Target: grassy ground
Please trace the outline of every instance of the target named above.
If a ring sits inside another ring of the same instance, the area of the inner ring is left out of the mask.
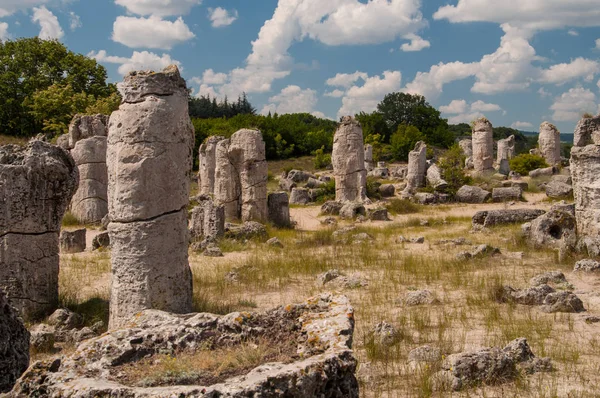
[[[10,136],[8,136],[0,134],[0,146],[3,145],[13,144],[20,145],[26,145],[29,139]]]
[[[471,233],[470,216],[460,212],[481,210],[491,205],[461,207],[446,205],[435,207],[416,207],[417,214],[397,216],[395,222],[359,225],[357,232],[368,232],[375,240],[361,244],[335,241],[332,228],[308,231],[270,229],[270,235],[280,238],[285,248],[273,248],[252,241],[246,244],[223,242],[224,258],[208,258],[190,252],[190,262],[194,277],[194,310],[218,313],[260,310],[299,301],[323,291],[341,290],[350,297],[356,312],[355,351],[360,363],[358,374],[362,397],[600,397],[600,326],[587,324],[581,314],[545,314],[536,308],[496,302],[498,286],[508,284],[516,288],[526,288],[530,278],[543,272],[559,270],[565,273],[591,315],[600,311],[600,300],[595,293],[600,280],[594,276],[570,273],[577,258],[569,257],[559,260],[557,253],[549,249],[536,250],[529,248],[521,237],[520,226],[499,227],[487,232]],[[550,356],[556,368],[555,372],[521,376],[514,382],[498,386],[482,386],[457,393],[433,391],[430,377],[438,368],[439,364],[413,370],[406,362],[411,349],[427,344],[439,347],[445,355],[488,346],[502,346],[518,336],[527,338],[536,356]],[[105,303],[108,298],[109,274],[109,252],[95,254],[68,255],[61,258],[60,292],[62,302],[74,308],[95,299]],[[466,261],[456,260],[456,254],[471,247],[437,244],[440,239],[466,238],[472,245],[485,243],[500,248],[503,255]],[[356,289],[342,289],[318,285],[317,274],[336,268],[346,275],[354,274],[368,281],[368,286]],[[380,346],[370,338],[369,331],[382,320],[390,323],[399,331],[396,343],[390,347]],[[436,305],[409,307],[400,303],[407,291],[429,288],[440,301]],[[408,238],[425,236],[425,244],[396,243],[400,235]],[[398,203],[393,206],[397,214],[408,212],[406,203]],[[93,307],[102,314],[89,314],[88,318],[101,317],[107,307]],[[521,259],[515,252],[524,252]],[[424,218],[428,225],[421,225]]]

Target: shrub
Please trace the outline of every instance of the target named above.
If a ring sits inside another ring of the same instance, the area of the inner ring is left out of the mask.
[[[549,167],[544,158],[538,155],[522,154],[515,157],[509,161],[510,169],[522,175],[527,175],[531,171],[540,168]]]
[[[315,154],[314,165],[316,169],[324,169],[331,165],[331,154],[325,153],[325,148],[323,145],[321,148],[315,151]]]
[[[408,159],[409,152],[414,149],[417,142],[425,139],[424,135],[414,126],[408,126],[404,124],[401,124],[392,136],[390,141],[392,154],[396,160],[407,161]]]
[[[70,211],[66,211],[63,217],[62,222],[62,226],[65,227],[72,226],[76,226],[80,225],[79,221],[78,220]]]
[[[316,203],[323,203],[330,200],[335,200],[336,194],[335,184],[335,180],[333,179],[328,182],[325,183],[325,184],[318,188],[320,193],[315,199]]]
[[[374,177],[367,177],[367,182],[366,187],[367,191],[366,193],[368,198],[377,200],[381,199],[381,196],[379,192],[379,188],[382,184]]]
[[[464,185],[467,185],[471,183],[471,178],[465,174],[464,169],[465,160],[466,158],[462,150],[458,144],[454,144],[444,155],[440,160],[439,165],[441,171],[442,177],[448,184],[447,192],[453,195]]]

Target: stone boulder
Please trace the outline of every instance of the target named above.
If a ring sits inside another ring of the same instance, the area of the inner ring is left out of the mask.
[[[305,171],[301,170],[290,170],[287,175],[287,179],[294,182],[295,183],[304,183],[308,182],[310,178],[311,178],[315,179],[313,175]]]
[[[529,172],[529,177],[533,178],[546,177],[550,177],[554,175],[557,171],[558,170],[554,167],[549,167],[545,168],[542,168],[533,170]]]
[[[378,190],[380,195],[385,198],[390,197],[394,197],[395,195],[395,186],[392,184],[382,184],[379,188]]]
[[[497,225],[501,225],[517,223],[522,223],[534,220],[544,214],[545,214],[545,211],[540,209],[508,209],[504,210],[478,211],[472,218],[472,222],[473,226],[484,227],[489,227]]]
[[[484,203],[489,200],[491,196],[490,192],[475,186],[463,185],[457,192],[455,197],[458,202],[463,203],[477,204]]]
[[[84,252],[86,248],[86,234],[87,230],[84,228],[73,231],[67,231],[65,230],[61,231],[60,237],[59,239],[61,252],[66,253],[77,253]]]
[[[577,243],[576,230],[576,221],[572,214],[559,210],[553,210],[544,214],[527,224],[523,226],[523,230],[529,242],[537,247],[552,247],[566,249],[573,249]]]
[[[341,210],[342,209],[344,205],[342,203],[335,201],[326,201],[321,207],[321,213],[325,215],[339,215]]]
[[[305,188],[293,188],[290,196],[289,203],[295,205],[306,205],[311,202],[310,192],[309,189]]]
[[[413,194],[417,188],[425,186],[427,162],[426,156],[427,148],[426,144],[422,141],[416,143],[414,150],[409,152],[408,167],[406,178],[407,184],[404,191],[408,194]]]
[[[574,267],[574,271],[583,272],[595,272],[600,271],[600,262],[592,259],[582,259],[584,260],[579,260],[575,265]]]
[[[16,310],[12,307],[3,291],[0,288],[0,393],[4,393],[10,391],[17,380],[26,370],[29,365],[30,334],[24,325]]]
[[[192,209],[191,216],[189,223],[189,229],[191,238],[195,240],[201,240],[206,239],[214,241],[223,237],[225,226],[225,210],[224,206],[218,206],[208,197],[203,197],[199,204]]]
[[[370,220],[375,221],[391,221],[388,215],[388,210],[384,208],[380,208],[376,209],[373,209],[368,211],[368,215]]]
[[[441,170],[438,165],[433,164],[428,167],[426,174],[427,181],[431,187],[433,187],[435,191],[443,191],[447,189],[448,183],[442,178],[442,174]]]
[[[545,192],[548,197],[558,199],[563,198],[567,198],[573,196],[573,188],[571,185],[558,181],[550,181],[545,187]]]
[[[517,187],[511,187],[507,188],[494,188],[492,191],[492,200],[495,202],[501,202],[520,201],[522,198],[522,190]]]
[[[106,248],[110,247],[110,236],[108,232],[103,232],[93,238],[92,243],[92,250],[97,250],[101,248]]]
[[[287,192],[291,192],[293,188],[297,188],[297,184],[293,181],[290,179],[284,178],[279,180],[279,188],[283,191]]]
[[[241,241],[245,241],[255,239],[262,241],[266,241],[268,238],[268,233],[265,226],[257,222],[250,221],[244,223],[241,225],[235,225],[227,223],[225,226],[225,238]]]
[[[199,164],[198,181],[199,193],[202,195],[213,195],[215,186],[216,153],[217,144],[221,141],[225,140],[225,137],[221,136],[209,136],[199,148],[198,160]]]
[[[269,216],[268,218],[271,223],[277,227],[282,228],[289,228],[293,225],[290,217],[289,198],[287,192],[275,192],[268,195],[268,212]]]
[[[545,298],[541,310],[545,312],[552,313],[560,312],[567,313],[577,313],[585,311],[583,303],[576,295],[571,292],[565,291],[561,291],[548,294]]]
[[[346,219],[353,219],[359,216],[366,216],[366,211],[365,206],[360,203],[353,202],[349,202],[344,204],[340,210],[339,214],[341,218]]]

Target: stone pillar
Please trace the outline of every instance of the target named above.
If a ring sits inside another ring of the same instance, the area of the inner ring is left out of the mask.
[[[493,172],[493,163],[494,159],[493,154],[494,147],[492,123],[485,118],[480,118],[475,121],[472,132],[473,167],[476,173],[480,173]]]
[[[194,131],[188,114],[187,87],[176,66],[172,65],[161,72],[134,72],[125,77],[122,87],[123,101],[119,109],[110,116],[108,141],[109,207],[112,275],[109,328],[117,328],[123,325],[136,313],[146,309],[156,309],[177,313],[186,313],[192,310],[192,277],[188,262],[188,249],[187,210],[194,138]]]
[[[268,201],[269,221],[273,223],[276,227],[285,228],[291,227],[291,223],[289,205],[289,198],[287,192],[278,192],[274,193],[270,193],[268,196]]]
[[[361,126],[355,119],[350,116],[345,116],[342,120],[334,136],[333,150],[332,157],[333,170],[336,182],[336,201],[343,202],[362,202],[367,199],[366,192],[366,180],[367,172],[365,168],[363,134]]]
[[[574,145],[571,150],[570,168],[575,202],[575,212],[577,227],[577,233],[580,247],[585,247],[591,256],[600,256],[600,137],[598,133],[600,126],[600,116],[592,118],[585,118],[579,122],[575,130],[574,139]]]
[[[99,223],[108,213],[108,201],[107,192],[108,178],[106,162],[107,134],[108,115],[76,115],[69,126],[68,145],[79,171],[80,179],[79,187],[72,199],[70,209],[73,215],[82,223]]]
[[[219,136],[209,136],[199,149],[199,169],[198,176],[199,194],[204,195],[213,195],[214,193],[215,178],[216,158],[216,149],[218,142],[225,140],[225,137]]]
[[[497,143],[497,165],[499,174],[508,175],[510,172],[509,160],[513,158],[515,153],[515,139],[514,135],[512,135],[505,139],[499,140]]]
[[[59,235],[62,219],[70,201],[78,186],[79,174],[73,158],[63,149],[41,141],[32,141],[25,147],[10,145],[0,147],[0,226],[0,287],[19,311],[26,321],[49,313],[55,309],[58,301],[59,246]]]
[[[365,155],[364,153],[365,159],[365,167],[367,171],[371,171],[372,170],[374,165],[373,154],[373,146],[369,144],[365,146]]]
[[[191,219],[189,224],[189,228],[192,238],[197,239],[208,239],[213,241],[220,238],[224,235],[225,216],[224,207],[215,205],[211,199],[201,200],[200,204],[193,209]]]
[[[473,158],[472,139],[463,139],[458,142],[458,144],[463,151],[464,154],[466,158],[465,161],[465,168],[470,169],[474,168],[473,167]]]
[[[427,168],[426,177],[427,181],[434,190],[439,191],[443,191],[448,188],[448,183],[442,178],[442,174],[441,170],[437,164],[432,164]]]
[[[418,188],[425,186],[425,178],[427,166],[427,161],[426,157],[427,145],[422,141],[418,141],[413,151],[409,152],[407,178],[406,176],[407,184],[404,192],[411,194]]]
[[[241,208],[239,199],[241,194],[241,188],[239,179],[239,175],[231,162],[229,158],[229,152],[230,140],[226,139],[217,143],[215,153],[216,161],[214,183],[214,196],[216,204],[224,206],[226,219],[240,219]]]
[[[544,121],[540,126],[540,130],[538,140],[539,153],[544,157],[549,166],[561,165],[561,155],[560,132],[553,124]]]

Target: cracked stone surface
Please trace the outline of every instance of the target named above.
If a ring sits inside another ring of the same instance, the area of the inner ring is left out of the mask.
[[[409,151],[407,176],[406,177],[407,184],[404,191],[411,194],[418,188],[425,186],[425,179],[427,164],[426,156],[427,146],[422,140],[416,143],[414,150]]]
[[[6,392],[10,391],[16,381],[28,367],[29,361],[30,334],[24,325],[16,310],[11,306],[1,288],[0,291],[0,389],[0,393]]]
[[[303,398],[307,397],[356,398],[360,395],[355,373],[357,363],[351,350],[354,327],[354,312],[346,297],[325,294],[307,300],[303,303],[284,306],[261,313],[236,313],[220,316],[205,313],[176,315],[154,310],[147,310],[130,319],[126,328],[113,331],[81,343],[72,355],[34,363],[15,386],[10,397],[29,396],[75,396],[85,398],[101,396],[148,398],[171,396],[184,397],[272,397],[279,396]],[[159,353],[175,355],[182,350],[195,351],[210,343],[216,347],[226,344],[233,344],[249,337],[270,335],[275,340],[279,334],[288,336],[291,331],[297,336],[297,360],[290,363],[267,363],[250,370],[247,374],[230,378],[221,383],[209,386],[180,386],[143,388],[121,384],[115,376],[120,365],[134,363],[144,357],[152,357]]]
[[[108,176],[106,160],[107,146],[107,129],[109,117],[105,115],[75,115],[69,127],[68,138],[72,156],[79,170],[80,178],[79,186],[71,201],[70,212],[82,223],[99,223],[108,213]]]
[[[346,115],[342,120],[334,135],[334,139],[332,157],[333,171],[336,183],[336,201],[343,202],[363,202],[367,200],[366,191],[366,180],[367,174],[364,157],[365,153],[363,141],[363,132],[359,123],[352,117]]]
[[[59,234],[62,218],[78,185],[79,173],[74,161],[67,151],[57,146],[34,140],[25,147],[10,145],[0,147],[0,204],[0,255],[0,286],[26,321],[54,310],[58,298],[59,248]]]
[[[147,309],[158,309],[178,313],[191,312],[192,279],[188,261],[187,207],[189,199],[189,183],[191,174],[194,131],[188,113],[187,88],[176,66],[170,66],[161,72],[134,72],[125,77],[123,85],[123,104],[110,116],[107,154],[109,179],[109,219],[108,231],[110,236],[112,273],[109,328],[119,328],[134,314]]]
[[[205,196],[196,207],[192,210],[192,214],[189,223],[189,228],[192,239],[199,240],[205,239],[214,240],[223,237],[225,228],[225,216],[224,207],[215,205],[215,204],[211,198]]]
[[[561,164],[561,153],[560,132],[554,125],[548,122],[543,122],[540,126],[538,142],[540,155],[545,159],[548,165],[553,166]]]
[[[209,136],[199,148],[199,167],[198,178],[199,194],[204,195],[213,195],[215,186],[216,153],[217,144],[221,141],[225,140],[225,137],[221,136]]]
[[[491,122],[485,118],[481,118],[476,120],[473,126],[472,133],[473,166],[476,173],[484,173],[493,171],[494,156],[493,155],[494,151],[493,130]]]
[[[522,223],[534,220],[547,212],[545,210],[537,209],[502,209],[500,210],[486,210],[477,212],[472,218],[472,225],[474,226],[489,227],[499,225],[518,223]]]

